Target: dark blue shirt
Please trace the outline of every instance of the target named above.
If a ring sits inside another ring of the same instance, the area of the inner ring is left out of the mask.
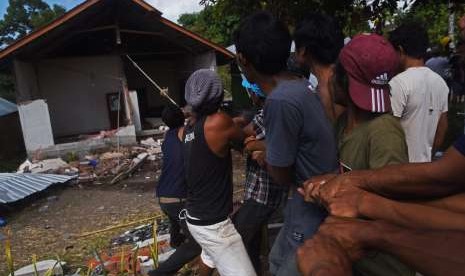
[[[454,147],[461,153],[465,156],[465,134],[463,135],[454,143]]]
[[[282,251],[288,254],[295,254],[296,249],[307,239],[315,233],[327,214],[325,210],[317,205],[305,202],[303,198],[297,191],[297,187],[301,186],[303,182],[313,176],[335,172],[338,166],[337,157],[337,147],[333,128],[325,113],[318,94],[310,88],[307,80],[293,80],[289,81],[282,81],[267,98],[264,109],[266,136],[266,160],[268,164],[277,167],[293,167],[295,177],[295,185],[291,187],[292,195],[288,202],[284,213],[285,219],[278,243]],[[284,265],[284,257],[274,265]]]
[[[300,80],[282,81],[267,98],[264,109],[266,136],[266,160],[268,164],[278,167],[287,167],[294,166],[295,170],[296,184],[300,186],[304,181],[313,176],[336,171],[337,165],[337,146],[333,128],[325,113],[323,106],[317,93],[310,88],[307,79]]]
[[[183,146],[182,142],[178,137],[179,128],[171,129],[167,131],[162,147],[163,159],[161,174],[158,184],[156,188],[156,193],[158,197],[186,198],[187,192],[185,179]]]

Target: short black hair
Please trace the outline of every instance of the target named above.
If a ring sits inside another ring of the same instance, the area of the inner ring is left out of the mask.
[[[389,33],[389,40],[396,50],[400,50],[401,47],[407,56],[415,58],[424,58],[429,44],[428,34],[422,23],[418,21],[409,20],[400,25],[399,27]]]
[[[273,75],[285,70],[288,57],[290,53],[290,48],[292,40],[287,26],[268,12],[261,11],[253,14],[244,19],[234,33],[234,41],[237,53],[241,53],[255,68],[260,73],[268,75]]]
[[[184,122],[184,114],[180,108],[173,105],[167,105],[163,110],[161,116],[162,120],[170,129],[174,129],[183,126]]]
[[[303,47],[305,47],[312,56],[318,63],[326,65],[332,64],[336,62],[340,51],[344,45],[344,36],[341,28],[335,18],[322,13],[309,13],[297,26],[294,33],[294,38],[296,49]]]

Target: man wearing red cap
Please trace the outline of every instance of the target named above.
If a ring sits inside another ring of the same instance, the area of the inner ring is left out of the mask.
[[[370,169],[380,168],[390,164],[408,163],[408,156],[404,133],[398,120],[390,114],[389,81],[392,77],[398,65],[398,56],[391,44],[382,37],[374,34],[363,34],[353,38],[350,43],[342,49],[332,82],[332,89],[336,103],[345,106],[347,111],[338,120],[336,124],[341,166],[342,171]],[[372,252],[354,264],[354,271],[360,275],[415,275],[412,270],[390,255],[379,252]]]

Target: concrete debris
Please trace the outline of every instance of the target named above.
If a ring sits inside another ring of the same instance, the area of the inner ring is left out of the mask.
[[[160,144],[151,137],[150,138],[143,140],[139,143],[141,143],[141,145],[153,147],[157,147],[161,146]]]
[[[107,151],[92,154],[71,160],[67,163],[61,158],[48,159],[37,161],[33,161],[27,160],[19,166],[17,173],[31,173],[36,174],[51,173],[60,175],[77,176],[78,183],[88,183],[92,182],[109,183],[116,183],[121,180],[131,176],[147,161],[156,162],[162,159],[161,145],[163,141],[162,139],[155,139],[151,137],[140,142],[139,145],[128,147],[111,148]],[[100,134],[109,134],[107,131]]]
[[[120,152],[106,152],[99,156],[100,160],[105,160],[109,159],[122,158],[124,157],[124,154]]]
[[[148,153],[140,153],[138,156],[133,159],[126,170],[122,172],[117,175],[112,179],[111,184],[114,184],[127,177],[128,177],[137,169],[142,165],[149,155]]]
[[[101,131],[97,134],[89,135],[81,135],[78,137],[82,140],[99,140],[101,139],[113,137],[117,132],[117,128],[113,130],[105,131]]]
[[[45,260],[36,263],[36,266],[38,274],[37,275],[42,276],[46,275],[49,269],[53,269],[53,274],[51,275],[63,275],[63,271],[62,267],[67,263],[61,261],[61,265],[58,260]],[[32,264],[27,266],[26,266],[19,269],[14,272],[14,276],[32,276],[36,275],[34,270],[34,265]]]
[[[53,159],[48,159],[32,163],[28,160],[27,160],[22,164],[19,167],[17,172],[20,173],[48,173],[65,174],[59,172],[65,172],[66,169],[69,169],[69,164],[64,161],[60,158],[55,158]]]

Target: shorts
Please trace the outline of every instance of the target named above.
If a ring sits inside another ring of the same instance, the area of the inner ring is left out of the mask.
[[[241,238],[239,234],[236,230],[231,220],[229,218],[221,222],[212,225],[202,226],[194,225],[187,222],[188,229],[193,237],[202,248],[201,257],[204,264],[212,268],[216,268],[221,276],[255,276],[256,274]]]

